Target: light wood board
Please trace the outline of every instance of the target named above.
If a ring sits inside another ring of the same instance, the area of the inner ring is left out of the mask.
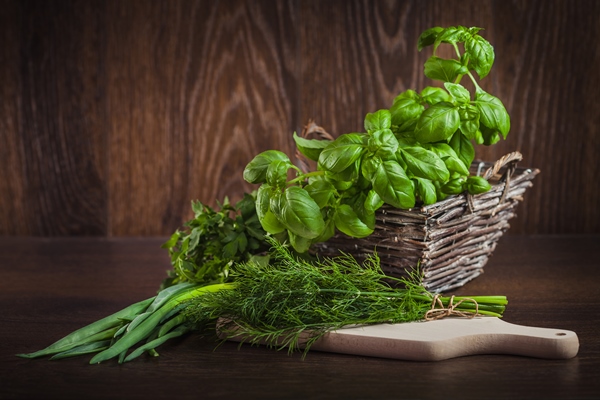
[[[450,317],[438,320],[398,324],[383,324],[353,327],[329,332],[312,346],[311,350],[323,351],[356,355],[420,361],[436,361],[465,356],[487,354],[506,354],[551,359],[568,359],[576,356],[579,348],[579,341],[576,333],[568,330],[533,327],[512,324],[495,317],[459,318]],[[247,342],[247,338],[239,337],[231,340]]]

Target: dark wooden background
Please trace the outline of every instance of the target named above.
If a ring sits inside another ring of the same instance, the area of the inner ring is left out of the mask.
[[[245,0],[166,1],[49,1],[0,1],[0,235],[62,236],[67,235],[121,236],[168,235],[189,217],[192,198],[211,204],[227,195],[234,200],[252,188],[241,179],[244,166],[256,154],[271,147],[293,154],[292,131],[299,131],[310,117],[334,134],[360,130],[365,113],[388,107],[398,91],[430,85],[421,72],[428,52],[417,53],[416,40],[422,31],[433,26],[464,25],[485,27],[484,35],[495,47],[497,62],[482,86],[503,100],[513,120],[508,139],[491,148],[477,148],[479,158],[491,161],[517,149],[525,156],[521,165],[537,167],[542,171],[520,207],[510,233],[600,233],[598,162],[600,150],[600,0],[455,1]]]

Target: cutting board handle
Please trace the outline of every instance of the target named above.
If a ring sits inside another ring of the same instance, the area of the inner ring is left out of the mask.
[[[568,359],[576,356],[579,348],[579,343],[578,338],[575,332],[567,330],[526,326],[513,324],[498,320],[501,324],[497,323],[491,324],[495,327],[503,327],[496,332],[488,332],[491,339],[488,345],[489,350],[496,349],[498,353],[502,353],[550,359]]]

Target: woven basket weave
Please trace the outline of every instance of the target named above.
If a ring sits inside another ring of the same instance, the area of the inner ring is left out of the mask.
[[[432,292],[439,293],[458,288],[481,274],[499,239],[510,227],[509,220],[516,216],[515,209],[540,170],[518,167],[517,163],[523,159],[518,151],[506,155],[494,163],[484,162],[474,162],[471,166],[471,172],[488,180],[492,186],[489,192],[476,195],[462,194],[449,197],[434,204],[405,210],[398,209],[385,205],[376,212],[376,225],[374,233],[365,238],[357,239],[339,233],[326,242],[314,244],[315,251],[322,256],[338,256],[341,251],[361,260],[375,251],[380,258],[383,271],[390,276],[403,277],[418,266],[424,287]],[[311,132],[303,132],[304,137]],[[322,137],[324,132],[317,131]]]

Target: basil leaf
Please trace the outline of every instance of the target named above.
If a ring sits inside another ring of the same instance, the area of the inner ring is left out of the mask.
[[[353,184],[357,181],[360,174],[360,162],[356,161],[344,170],[336,174],[335,175],[335,180],[340,181],[349,182]]]
[[[480,122],[488,128],[498,130],[505,139],[510,129],[510,118],[502,102],[496,97],[483,91],[479,87],[476,91],[475,104],[480,113]]]
[[[361,166],[360,164],[359,166],[357,162],[357,168],[358,177],[357,181],[353,186],[356,190],[361,191],[366,191],[371,188],[371,182],[365,178],[361,172]]]
[[[397,150],[399,146],[398,140],[390,129],[384,129],[372,133],[369,137],[368,146],[369,151],[384,159],[388,159],[394,157]]]
[[[270,210],[270,200],[273,193],[281,194],[277,191],[275,191],[268,185],[263,184],[257,191],[256,204],[256,212],[261,225],[265,231],[271,234],[277,234],[284,231],[285,227]]]
[[[334,218],[335,225],[338,230],[351,237],[362,238],[370,235],[374,231],[361,221],[357,214],[349,204],[341,204],[336,208],[336,212]]]
[[[465,176],[469,175],[469,170],[467,166],[457,157],[448,157],[444,159],[444,162],[448,170],[452,173],[457,173],[461,175]]]
[[[342,134],[332,142],[324,149],[322,151],[319,157],[319,165],[324,169],[333,172],[340,172],[346,169],[360,157],[364,149],[363,140],[365,135],[357,133]]]
[[[451,102],[451,96],[446,91],[441,88],[428,86],[424,88],[421,92],[421,97],[427,104],[432,105],[441,102]]]
[[[362,191],[358,191],[358,193],[348,198],[344,199],[342,204],[347,204],[351,207],[358,217],[369,229],[373,230],[375,227],[375,215],[374,211],[365,208],[365,202],[368,196]]]
[[[445,143],[433,143],[424,145],[425,148],[432,151],[442,159],[449,157],[453,157],[458,158],[457,154],[454,150],[449,144]]]
[[[420,116],[424,109],[423,105],[420,104],[420,102],[412,98],[397,98],[390,109],[391,117],[391,123],[394,125],[399,126],[413,120],[417,120]]]
[[[368,193],[368,194],[364,202],[364,208],[367,212],[372,213],[373,213],[381,207],[384,203],[384,202],[381,198],[377,193],[377,192],[371,189]]]
[[[476,144],[480,145],[484,143],[484,139],[482,134],[481,129],[485,128],[484,126],[480,126],[480,130],[479,128],[476,134],[475,139],[474,139]]]
[[[441,27],[434,27],[424,31],[420,36],[418,40],[417,47],[418,51],[420,51],[425,47],[433,45],[439,33],[445,29]]]
[[[397,95],[393,101],[394,103],[402,99],[412,99],[417,101],[421,100],[419,95],[415,90],[409,89]]]
[[[500,139],[500,137],[499,133],[497,129],[492,129],[482,125],[480,130],[482,135],[483,143],[481,143],[487,146],[488,146],[496,144]]]
[[[361,164],[361,173],[365,179],[371,182],[374,180],[378,170],[382,162],[381,158],[376,156],[371,156],[365,158]]]
[[[442,42],[450,44],[455,44],[460,42],[464,42],[468,35],[468,33],[465,27],[461,26],[453,27],[455,26],[451,26],[446,28],[438,34],[434,43],[435,50]]]
[[[443,161],[445,165],[450,173],[456,172],[460,175],[469,175],[469,171],[466,165],[459,157],[453,148],[449,145],[445,143],[436,143],[431,145],[431,150],[439,156]],[[458,134],[460,135],[460,132],[456,132],[453,138]]]
[[[436,196],[438,201],[440,201],[446,199],[448,196],[448,194],[444,193],[442,190],[442,185],[440,182],[434,181],[436,182],[432,182],[435,187],[436,191]]]
[[[285,161],[290,162],[288,156],[283,152],[275,150],[267,150],[257,155],[246,167],[243,173],[243,177],[247,182],[255,184],[265,182],[267,170],[272,161]]]
[[[445,181],[449,180],[449,172],[444,162],[436,153],[421,147],[409,147],[401,149],[401,154],[408,167],[408,170],[416,177],[424,178],[432,180]]]
[[[267,169],[266,176],[266,183],[271,186],[281,188],[285,187],[287,182],[287,172],[290,166],[289,161],[276,160],[270,163]]]
[[[325,177],[331,182],[336,190],[341,191],[345,191],[353,187],[355,181],[351,179],[347,179],[343,176],[344,172],[337,174],[326,171]],[[348,168],[357,168],[358,166],[357,164],[353,164]]]
[[[309,159],[314,161],[318,161],[319,156],[322,150],[332,141],[326,140],[308,139],[300,137],[294,131],[293,137],[297,147],[300,152]]]
[[[455,100],[460,103],[470,103],[470,92],[465,88],[459,84],[448,82],[444,82],[444,86],[446,89]]]
[[[335,225],[334,218],[326,218],[324,217],[325,222],[325,226],[323,232],[316,238],[312,240],[313,243],[324,242],[328,240],[335,235]]]
[[[480,115],[479,111],[477,107],[471,104],[467,104],[459,108],[460,123],[459,128],[464,135],[469,139],[473,139],[476,137],[480,124]]]
[[[484,28],[476,27],[470,27],[469,29],[465,28],[469,35],[473,36],[477,34],[477,33],[483,29]]]
[[[409,121],[397,127],[393,127],[393,131],[397,138],[400,144],[401,141],[408,142],[415,144],[416,140],[414,133],[418,120],[418,119]]]
[[[310,247],[311,243],[311,240],[302,236],[295,234],[294,232],[288,231],[288,237],[292,246],[296,252],[300,253],[304,253],[308,251]]]
[[[460,118],[456,107],[449,103],[443,102],[433,105],[423,112],[417,124],[415,131],[415,138],[421,143],[428,143],[446,140],[458,129],[460,122]]]
[[[258,188],[256,196],[256,211],[260,220],[262,217],[270,208],[270,201],[271,193],[275,191],[273,189],[270,185],[264,184]]]
[[[436,188],[434,184],[430,180],[417,177],[414,178],[415,184],[415,191],[418,196],[425,205],[433,204],[437,201]]]
[[[315,238],[321,234],[324,228],[324,221],[319,207],[315,201],[311,198],[307,191],[297,186],[290,186],[281,195],[271,198],[270,206],[271,210],[282,224],[291,232],[297,235],[310,239]]]
[[[460,177],[451,180],[445,184],[441,186],[441,190],[442,192],[450,195],[455,194],[459,194],[463,192],[464,190],[464,185],[466,180],[464,177]]]
[[[472,176],[467,178],[466,185],[467,191],[471,194],[478,194],[487,192],[491,189],[491,185],[487,180],[480,176]]]
[[[304,187],[310,196],[316,203],[321,209],[330,204],[334,198],[335,192],[335,187],[331,182],[324,179],[319,179],[312,182]]]
[[[415,203],[414,191],[412,183],[404,171],[397,162],[391,161],[384,161],[379,163],[372,180],[373,188],[384,202],[389,204],[394,207],[404,209],[412,208]]]
[[[495,56],[493,47],[489,42],[479,35],[474,35],[467,38],[464,45],[465,53],[469,55],[470,59],[470,64],[477,73],[481,79],[488,75],[494,62]]]
[[[457,131],[452,137],[449,143],[451,147],[454,151],[458,157],[464,164],[468,168],[469,168],[474,159],[475,153],[474,147],[470,140],[467,139],[464,135]]]
[[[374,113],[368,113],[365,118],[364,123],[364,127],[367,132],[371,132],[384,129],[389,129],[391,126],[391,116],[390,111],[386,109],[382,109]]]
[[[453,82],[457,77],[465,72],[462,64],[458,60],[450,59],[443,59],[436,56],[432,56],[425,62],[424,73],[428,78],[445,82]]]

